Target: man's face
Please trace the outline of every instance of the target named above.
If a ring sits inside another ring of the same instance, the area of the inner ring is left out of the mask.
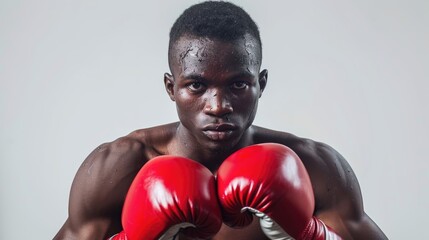
[[[256,40],[249,36],[230,42],[212,39],[188,36],[183,36],[175,43],[170,51],[170,68],[173,75],[165,74],[165,85],[171,99],[176,102],[177,111],[180,121],[192,138],[202,145],[212,148],[218,148],[224,146],[235,146],[252,123],[255,116],[259,99],[266,83],[267,71],[260,72],[260,54],[259,46]]]

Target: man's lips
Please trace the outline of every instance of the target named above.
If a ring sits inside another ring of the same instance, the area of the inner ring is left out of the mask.
[[[206,125],[203,129],[203,132],[206,136],[212,140],[217,141],[221,141],[230,138],[233,133],[233,131],[238,128],[235,125],[231,124],[208,124],[210,125]]]
[[[203,127],[203,131],[217,131],[221,132],[232,131],[236,129],[237,127],[235,125],[227,123],[223,123],[221,124],[209,124]]]

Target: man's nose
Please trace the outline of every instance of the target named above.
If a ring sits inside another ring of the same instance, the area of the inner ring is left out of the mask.
[[[219,117],[221,117],[234,111],[233,110],[233,109],[230,101],[227,95],[221,91],[214,91],[209,93],[209,95],[206,99],[205,107],[204,108],[204,112],[207,114]]]

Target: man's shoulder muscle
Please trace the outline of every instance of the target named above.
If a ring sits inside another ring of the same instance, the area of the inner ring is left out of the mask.
[[[129,187],[136,174],[147,160],[146,147],[143,141],[135,137],[131,135],[119,138],[112,142],[102,144],[93,151],[88,156],[81,165],[77,172],[73,182],[70,194],[69,207],[69,216],[62,230],[70,233],[61,233],[67,235],[72,235],[76,236],[80,239],[86,239],[104,237],[120,230],[120,217],[123,203]],[[101,234],[104,236],[96,236],[92,234]]]
[[[108,143],[101,144],[92,152],[88,156],[81,165],[77,172],[71,188],[69,204],[69,216],[63,227],[57,235],[55,239],[62,239],[66,236],[70,236],[79,239],[94,239],[109,236],[121,230],[120,220],[122,208],[128,190],[137,173],[146,162],[154,157],[168,153],[167,147],[169,142],[173,139],[178,122],[154,127],[136,130],[125,136]],[[91,235],[97,233],[104,236],[98,236]]]
[[[135,175],[142,166],[147,161],[146,154],[146,147],[143,142],[131,137],[128,136],[122,137],[112,142],[102,144],[89,154],[80,167],[73,182],[71,196],[72,198],[75,191],[78,193],[84,193],[88,196],[95,195],[93,196],[102,199],[107,198],[111,199],[113,196],[105,196],[102,194],[110,194],[110,191],[116,191],[123,180],[129,178],[133,179]]]
[[[282,144],[292,149],[300,158],[303,162],[308,172],[312,182],[315,193],[317,208],[329,208],[332,203],[334,205],[338,203],[335,202],[336,194],[347,192],[350,194],[356,192],[359,197],[360,193],[358,182],[351,167],[341,154],[327,144],[306,138],[302,138],[289,133],[283,132],[260,128],[258,138],[259,142],[274,142]]]
[[[368,232],[368,236],[377,236],[384,240],[384,235],[372,221],[364,212],[362,197],[358,181],[351,167],[341,154],[327,144],[304,138],[301,138],[291,134],[266,129],[262,129],[262,135],[264,136],[259,138],[265,142],[274,142],[286,145],[296,152],[304,164],[310,177],[312,183],[315,196],[315,215],[324,221],[327,225],[332,227],[347,239],[360,234],[365,235],[359,232],[363,229]]]

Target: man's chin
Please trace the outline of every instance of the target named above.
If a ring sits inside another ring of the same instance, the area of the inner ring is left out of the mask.
[[[204,135],[209,139],[214,142],[227,142],[231,140],[234,136],[235,131],[231,130],[227,131],[220,131],[210,130],[206,130],[202,132],[204,133]]]
[[[212,151],[215,152],[229,151],[235,147],[238,141],[237,139],[231,138],[230,139],[221,141],[222,140],[214,140],[208,139],[210,140],[206,141],[205,146],[207,149]]]

